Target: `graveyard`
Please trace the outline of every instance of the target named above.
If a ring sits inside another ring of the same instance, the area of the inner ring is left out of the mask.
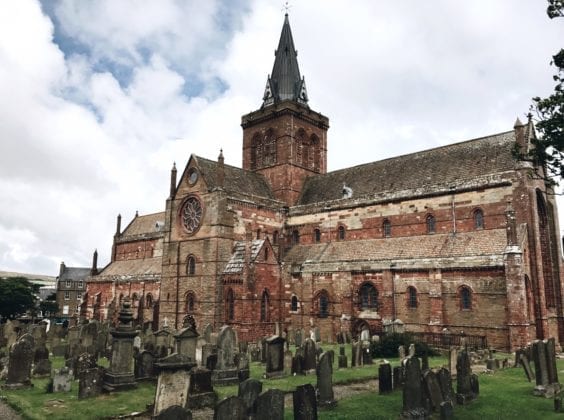
[[[115,327],[94,322],[80,324],[66,328],[53,324],[48,331],[45,325],[2,324],[0,339],[2,355],[1,399],[25,419],[183,418],[206,419],[316,419],[433,418],[440,419],[511,418],[551,418],[561,416],[561,392],[557,374],[564,370],[564,359],[559,359],[553,339],[537,341],[513,354],[499,353],[492,349],[470,349],[466,346],[447,349],[433,356],[416,353],[416,345],[398,346],[396,355],[384,359],[370,353],[376,337],[354,339],[342,334],[337,344],[317,341],[314,329],[310,334],[303,331],[268,337],[256,343],[241,342],[229,325],[215,331],[208,325],[198,331],[191,317],[186,317],[183,327],[176,331],[167,328],[154,332],[133,327],[130,309],[126,300],[120,312],[119,323]]]

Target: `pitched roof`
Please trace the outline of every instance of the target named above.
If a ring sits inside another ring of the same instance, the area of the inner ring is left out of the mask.
[[[58,277],[59,281],[72,280],[82,280],[90,275],[91,269],[82,267],[69,267],[65,266],[62,274]]]
[[[151,276],[160,275],[162,270],[162,259],[159,255],[159,257],[140,259],[124,260],[114,261],[109,264],[95,277],[92,279],[102,279],[107,276],[124,276],[128,277]]]
[[[352,198],[367,197],[386,197],[399,192],[417,190],[423,193],[461,185],[465,182],[486,182],[491,175],[513,170],[515,163],[512,152],[515,144],[514,130],[498,134],[388,159],[339,170],[311,177],[306,180],[298,205],[304,205],[342,199],[344,186],[352,189]]]
[[[293,264],[308,265],[350,262],[381,262],[385,260],[388,264],[395,261],[410,260],[417,265],[417,260],[430,259],[444,259],[501,256],[505,250],[507,241],[505,229],[492,229],[453,234],[436,234],[411,237],[384,238],[348,241],[341,241],[308,245],[295,245],[288,252],[284,258],[284,263]]]
[[[132,237],[147,234],[157,233],[161,231],[162,227],[164,226],[165,216],[165,212],[155,213],[146,215],[136,216],[124,230],[121,234],[121,238]]]
[[[228,165],[224,165],[224,183],[223,188],[227,191],[233,193],[240,193],[251,196],[255,196],[270,199],[275,199],[269,185],[263,175],[232,166]],[[210,160],[197,156],[193,155],[204,179],[210,189],[218,187],[217,178],[218,162]]]
[[[268,78],[263,100],[263,107],[279,101],[288,100],[296,101],[306,105],[308,100],[305,85],[305,81],[301,78],[297,58],[297,52],[294,45],[293,39],[288,17],[286,13],[279,42],[278,47],[275,53],[275,59],[271,75]]]
[[[242,273],[245,261],[245,247],[248,242],[243,241],[239,241],[235,243],[233,254],[230,259],[223,272],[225,274],[229,274]],[[260,239],[251,241],[250,246],[250,260],[251,262],[255,260],[265,241],[264,239]]]

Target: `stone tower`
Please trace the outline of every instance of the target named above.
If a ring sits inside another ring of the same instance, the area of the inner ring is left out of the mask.
[[[327,131],[329,127],[329,119],[309,108],[305,80],[300,74],[297,57],[287,14],[286,13],[272,72],[268,77],[261,109],[242,116],[243,138],[243,169],[257,172],[265,176],[271,186],[274,196],[289,206],[295,204],[300,194],[304,181],[308,176],[327,173]]]

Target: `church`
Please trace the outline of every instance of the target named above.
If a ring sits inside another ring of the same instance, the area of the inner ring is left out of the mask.
[[[173,166],[164,212],[136,216],[123,230],[118,216],[110,264],[98,269],[95,255],[81,309],[82,316],[99,320],[114,319],[123,297],[130,296],[138,324],[179,328],[186,313],[194,316],[198,327],[232,325],[241,340],[253,341],[283,330],[318,327],[323,341],[333,342],[343,330],[355,335],[367,328],[373,334],[382,333],[388,326],[401,325],[405,331],[483,336],[493,348],[513,350],[536,338],[555,337],[560,344],[564,341],[562,262],[556,204],[549,188],[530,174],[543,169],[516,159],[516,150],[528,151],[536,134],[532,122],[517,122],[507,131],[441,147],[343,169],[327,173],[327,161],[329,118],[309,107],[305,80],[301,75],[287,14],[259,110],[242,116],[242,168],[227,165],[222,153],[214,160],[192,154],[181,173]]]

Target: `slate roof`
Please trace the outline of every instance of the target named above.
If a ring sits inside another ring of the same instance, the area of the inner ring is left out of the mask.
[[[93,280],[102,279],[107,276],[126,276],[130,277],[148,275],[160,275],[162,270],[162,256],[150,258],[126,260],[121,260],[112,262],[101,271],[98,276],[94,277]]]
[[[366,261],[393,261],[411,259],[435,259],[480,256],[502,255],[506,247],[507,242],[505,229],[492,229],[453,234],[436,234],[413,237],[405,237],[342,241],[309,245],[295,245],[288,252],[284,258],[285,262],[291,264],[343,262]]]
[[[240,273],[243,271],[245,255],[245,249],[246,241],[239,241],[235,243],[235,244],[233,253],[222,274],[235,274]],[[260,239],[251,241],[250,258],[251,262],[255,260],[258,254],[264,243],[264,239]]]
[[[512,153],[515,143],[515,133],[511,131],[406,155],[335,171],[307,178],[297,205],[303,205],[343,199],[343,184],[352,189],[352,198],[390,195],[401,191],[418,189],[428,191],[437,191],[438,187],[448,187],[462,184],[466,181],[478,182],[492,175],[514,170],[515,162]]]
[[[138,216],[134,218],[121,234],[121,238],[134,237],[145,234],[149,234],[159,232],[164,225],[165,217],[165,212],[160,212],[151,214]]]
[[[272,192],[269,185],[263,175],[232,166],[228,165],[224,165],[225,176],[224,177],[224,184],[223,188],[227,191],[233,193],[242,193],[246,195],[274,199]],[[206,183],[210,190],[218,186],[217,179],[218,162],[210,160],[197,156],[193,156],[196,160],[197,164]]]
[[[58,277],[59,281],[74,280],[83,280],[90,275],[91,268],[75,267],[69,267],[65,266],[62,274]]]

